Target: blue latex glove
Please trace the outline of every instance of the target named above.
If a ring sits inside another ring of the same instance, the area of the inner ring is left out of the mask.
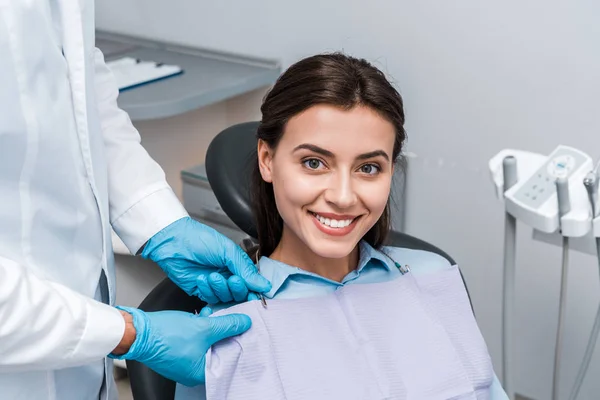
[[[250,292],[265,293],[271,289],[270,282],[258,274],[257,269],[245,252],[232,241],[212,228],[198,222],[189,217],[185,217],[172,223],[152,237],[147,243],[141,255],[155,262],[164,270],[168,277],[188,294],[197,296],[204,301],[211,304],[222,302],[243,301],[247,299]]]
[[[215,343],[226,338],[238,335],[249,329],[251,325],[251,320],[248,316],[240,314],[234,314],[218,317],[207,317],[179,311],[169,311],[145,312],[138,309],[123,307],[116,307],[131,314],[133,318],[133,324],[136,330],[136,339],[126,354],[120,356],[108,355],[112,358],[138,361],[167,378],[191,387],[205,382],[205,355],[209,348]]]
[[[209,304],[203,307],[200,312],[199,315],[203,317],[208,317],[213,314],[213,312],[219,311],[236,305],[240,303],[235,301],[230,303],[222,303],[218,304],[214,303]],[[248,295],[247,301],[260,300],[259,296],[253,292]]]

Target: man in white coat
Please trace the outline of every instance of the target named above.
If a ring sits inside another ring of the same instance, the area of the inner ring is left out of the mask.
[[[224,318],[209,318],[173,311],[149,313],[114,306],[115,289],[111,226],[133,254],[139,253],[159,264],[166,274],[189,294],[211,301],[245,300],[250,292],[266,292],[271,288],[240,248],[213,230],[190,219],[165,180],[164,173],[141,146],[140,139],[127,114],[117,107],[118,90],[99,50],[94,47],[94,0],[0,0],[0,399],[116,399],[112,376],[111,357],[137,360],[169,378],[188,385],[196,385],[204,380],[204,354],[214,342],[241,333],[250,327],[249,317],[240,315]]]

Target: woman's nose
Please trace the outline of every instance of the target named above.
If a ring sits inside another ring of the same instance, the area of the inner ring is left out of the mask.
[[[357,201],[357,197],[351,176],[348,174],[336,174],[336,176],[332,179],[328,188],[325,192],[325,200],[329,203],[334,204],[337,208],[346,209],[355,205]]]

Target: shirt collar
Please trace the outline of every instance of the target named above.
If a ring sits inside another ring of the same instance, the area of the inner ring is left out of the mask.
[[[270,281],[272,285],[271,290],[264,295],[268,298],[273,298],[279,290],[290,277],[296,275],[300,275],[309,276],[319,280],[339,285],[343,284],[323,277],[319,275],[263,256],[259,261],[260,274]],[[383,268],[389,271],[396,269],[395,262],[383,252],[374,248],[365,241],[359,242],[359,260],[358,265],[355,271],[359,275],[364,269],[375,268]]]

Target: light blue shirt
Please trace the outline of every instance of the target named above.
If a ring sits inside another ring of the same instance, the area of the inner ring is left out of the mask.
[[[375,249],[363,240],[360,244],[360,256],[357,268],[344,277],[341,282],[334,281],[304,270],[263,256],[259,262],[261,274],[272,283],[272,289],[265,295],[266,299],[293,299],[318,296],[328,294],[346,285],[355,284],[380,283],[390,281],[401,275],[400,267],[408,267],[413,275],[427,274],[448,267],[449,263],[446,259],[434,253],[425,251],[402,248],[384,247],[381,252]],[[191,389],[178,385],[176,400],[197,400],[205,398],[205,390],[203,385]],[[509,400],[507,396],[496,377],[494,377],[491,393],[491,400]]]

